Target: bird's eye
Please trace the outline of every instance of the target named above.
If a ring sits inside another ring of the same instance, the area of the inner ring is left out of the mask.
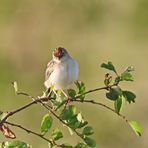
[[[63,50],[60,52],[63,54],[65,54],[65,51]]]

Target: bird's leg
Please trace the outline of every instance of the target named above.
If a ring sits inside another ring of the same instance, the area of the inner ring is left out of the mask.
[[[59,98],[59,96],[56,91],[56,90],[53,89],[53,91],[57,98],[58,96]]]
[[[65,103],[64,110],[67,106],[67,105],[70,101],[70,97],[66,94],[64,90],[61,90],[65,97],[66,97],[66,101]]]

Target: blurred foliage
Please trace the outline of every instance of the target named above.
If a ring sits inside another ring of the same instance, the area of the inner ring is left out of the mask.
[[[79,79],[85,81],[88,89],[102,84],[103,73],[98,70],[99,65],[104,61],[110,60],[117,64],[119,70],[123,70],[121,65],[134,65],[136,69],[135,77],[136,81],[134,82],[135,88],[128,83],[128,87],[132,87],[137,93],[137,103],[130,108],[127,107],[123,112],[129,116],[129,117],[134,114],[136,119],[143,122],[142,123],[144,130],[143,136],[138,140],[114,115],[96,107],[92,107],[80,105],[82,111],[94,127],[97,132],[93,135],[99,145],[102,148],[123,147],[129,148],[133,147],[137,148],[141,147],[144,148],[148,146],[147,136],[148,138],[147,125],[148,120],[146,116],[148,112],[147,107],[147,75],[148,71],[146,67],[148,51],[147,49],[148,25],[148,18],[147,0],[119,1],[111,0],[107,1],[89,0],[76,1],[68,0],[47,0],[39,1],[21,0],[23,1],[15,0],[11,1],[7,0],[0,0],[0,7],[0,66],[1,70],[0,75],[0,95],[1,99],[0,108],[6,111],[13,109],[28,102],[26,99],[15,96],[11,87],[11,81],[17,81],[22,89],[27,91],[33,95],[40,95],[44,89],[43,85],[45,68],[48,61],[51,57],[51,50],[58,46],[65,46],[73,56],[79,62],[80,72]],[[21,118],[16,115],[16,121],[25,124],[28,128],[39,129],[39,125],[34,126],[33,122],[42,118],[43,112],[39,112],[40,108],[35,106],[33,110],[29,110],[25,113],[21,113]],[[37,139],[26,134],[21,134],[21,130],[16,130],[19,140],[26,141],[36,147],[47,147],[46,143],[42,143]],[[106,101],[102,99],[103,95],[101,93],[97,95],[91,95],[88,97],[95,97],[106,103]],[[77,139],[73,139],[65,132],[67,135],[67,142],[75,143]],[[1,134],[0,136],[0,141],[4,140]],[[129,134],[128,139],[125,135]],[[96,112],[95,116],[91,116]],[[123,87],[127,86],[125,83]],[[33,115],[34,120],[31,119]],[[109,119],[111,122],[107,123]]]

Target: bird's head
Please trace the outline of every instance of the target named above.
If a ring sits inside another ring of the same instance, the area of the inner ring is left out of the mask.
[[[55,60],[60,62],[65,60],[70,57],[69,56],[69,55],[66,49],[61,47],[57,47],[59,48],[54,49],[52,55],[54,60]]]

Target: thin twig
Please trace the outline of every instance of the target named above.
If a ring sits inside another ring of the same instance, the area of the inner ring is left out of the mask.
[[[57,146],[58,147],[60,147],[60,144],[59,146],[56,142],[55,144],[55,141],[50,140],[45,137],[41,134],[38,133],[26,128],[21,125],[13,123],[6,121],[5,122],[6,124],[19,128],[22,130],[26,131],[29,135],[30,133],[37,136],[50,143]]]
[[[20,125],[8,122],[7,119],[17,113],[26,109],[35,104],[40,103],[50,112],[63,124],[70,128],[70,126],[63,120],[53,111],[51,106],[47,104],[46,105],[43,101],[51,100],[54,98],[51,98],[51,93],[49,96],[45,97],[39,97],[35,98],[26,93],[22,92],[19,92],[16,94],[21,95],[27,96],[31,98],[32,98],[33,101],[15,110],[10,112],[1,120],[0,121],[0,126],[1,126],[5,123],[10,125],[13,126],[17,127],[27,132],[27,133],[31,133],[51,143],[52,144],[57,145],[55,146],[60,147],[60,145],[58,145],[52,141],[46,138],[42,135],[32,131],[28,129],[23,127]],[[104,104],[99,102],[95,102],[94,100],[84,100],[83,102],[79,99],[81,96],[94,92],[101,90],[108,90],[113,87],[118,85],[119,84],[114,84],[112,85],[103,87],[92,89],[87,91],[82,94],[78,94],[78,95],[72,98],[70,98],[70,102],[77,102],[84,103],[82,102],[88,103],[99,105],[115,113],[119,116],[123,118],[127,123],[128,121],[125,116],[121,115],[123,114],[118,113],[113,109]],[[76,129],[72,129],[79,137],[83,139],[84,138]]]
[[[71,100],[74,102],[87,103],[89,103],[101,106],[113,112],[119,116],[123,119],[128,123],[128,119],[123,115],[119,113],[118,114],[115,110],[108,106],[102,103],[94,101],[95,100],[85,100],[82,102],[81,100],[75,99],[77,100]]]
[[[10,112],[1,120],[0,121],[0,126],[11,116],[12,116],[17,113],[23,110],[24,110],[29,107],[39,102],[39,101],[47,99],[47,97],[42,97],[44,98],[39,98],[38,100],[38,98],[33,100],[33,101],[15,110]]]
[[[93,89],[91,89],[87,91],[72,98],[70,99],[74,100],[81,97],[81,96],[94,92],[102,90],[108,90],[113,87],[119,85],[117,84],[112,84],[112,85],[101,87]]]
[[[71,127],[58,116],[52,109],[53,108],[48,105],[47,107],[47,104],[46,104],[41,101],[39,102],[50,112],[61,122],[65,125],[71,129]],[[79,137],[83,139],[83,136],[77,131],[78,130],[72,129]]]
[[[31,98],[33,97],[28,94],[29,93],[21,92],[17,92],[17,95],[22,95],[27,96]]]

